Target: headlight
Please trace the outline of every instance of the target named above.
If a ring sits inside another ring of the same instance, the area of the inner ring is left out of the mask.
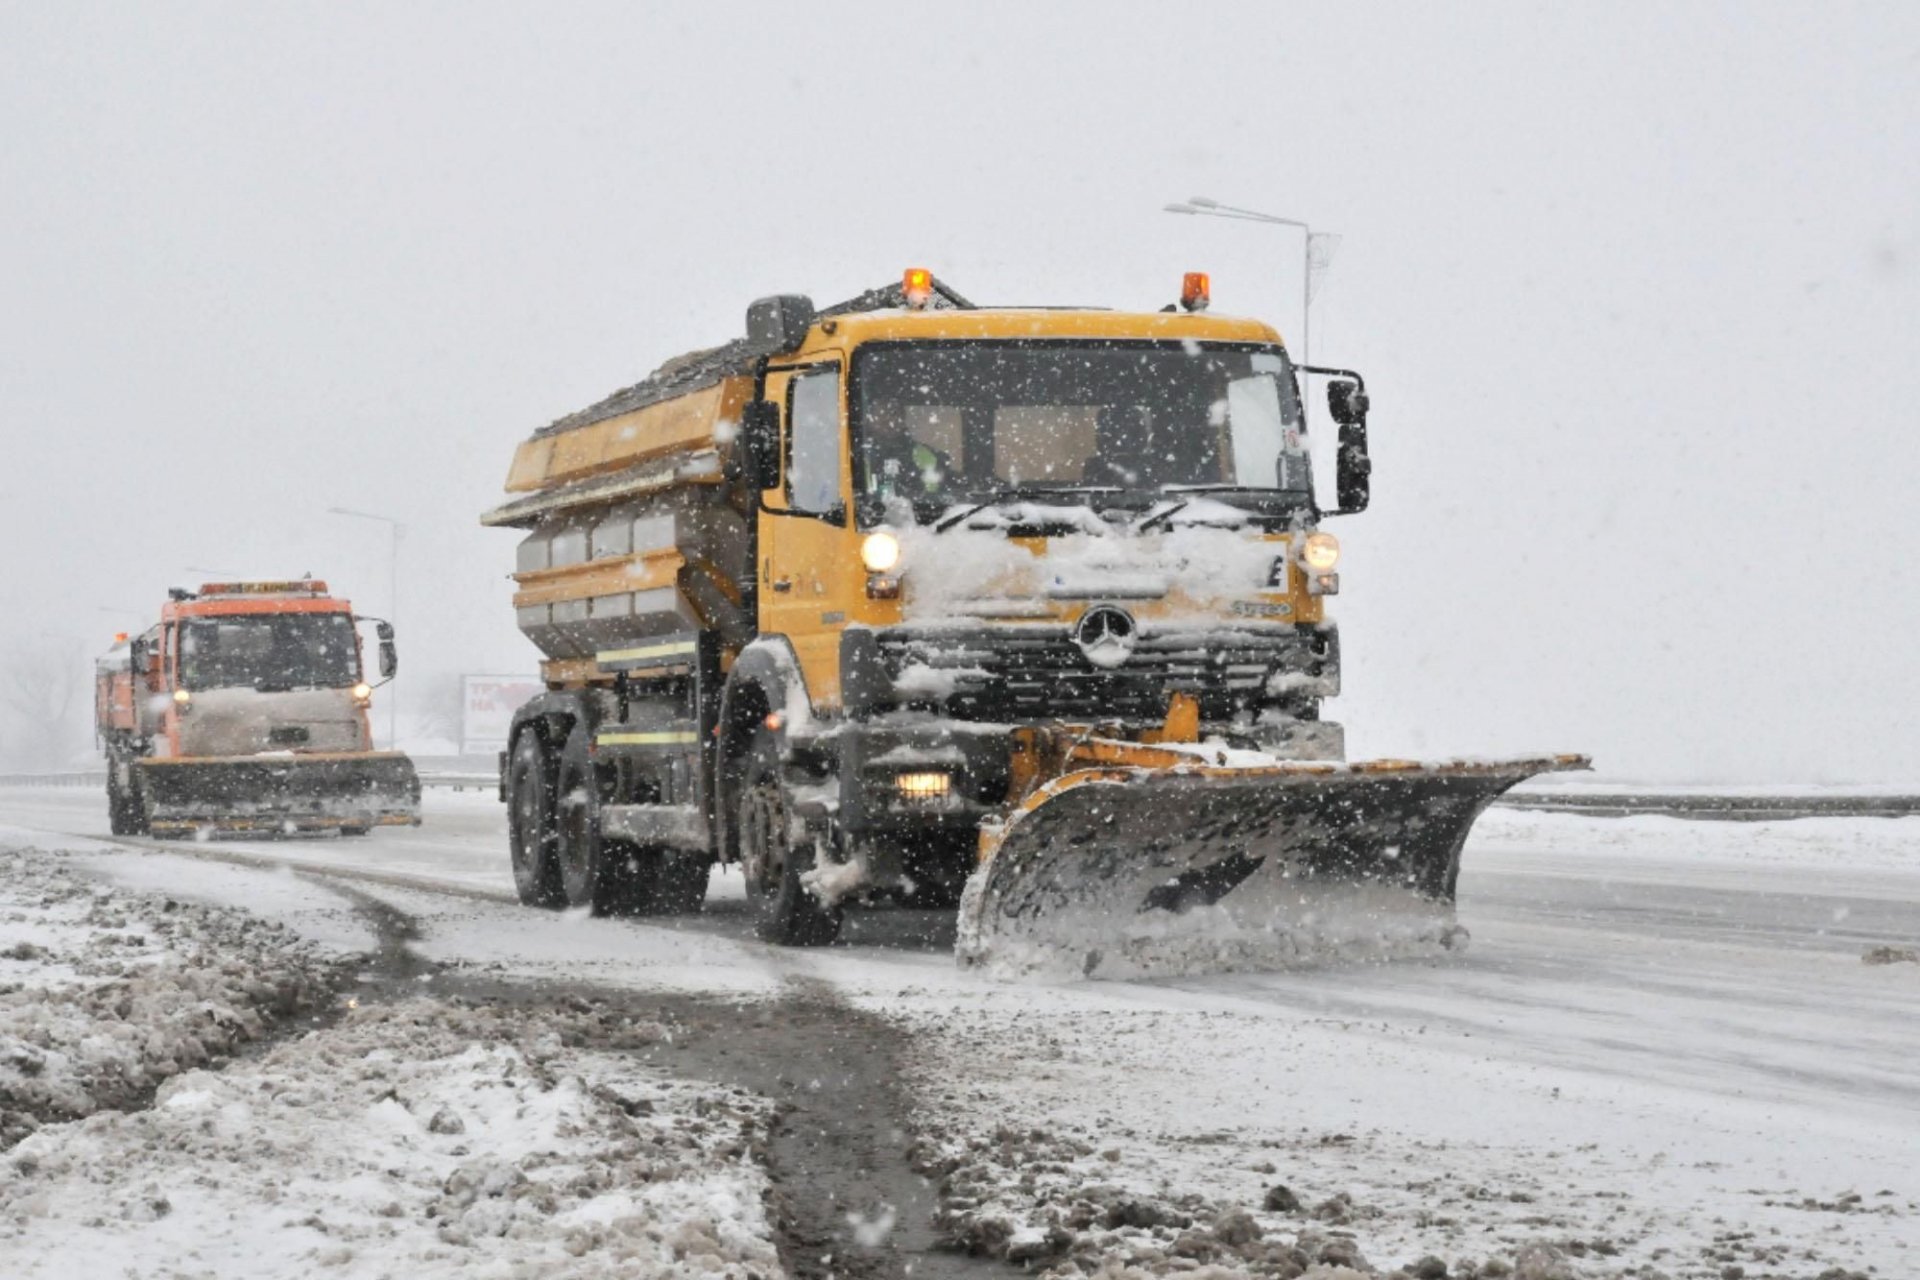
[[[175,689],[172,696],[173,701],[178,709],[183,712],[189,709],[191,701],[191,693],[185,689]]]
[[[351,696],[356,704],[365,705],[370,702],[372,687],[364,682],[354,684],[351,689]]]
[[[1300,555],[1303,564],[1311,571],[1322,573],[1332,570],[1339,562],[1340,550],[1337,538],[1330,534],[1316,531],[1305,536],[1301,544]]]
[[[900,544],[892,534],[884,532],[876,532],[867,536],[861,547],[861,558],[866,569],[873,573],[886,573],[896,566],[900,558]]]

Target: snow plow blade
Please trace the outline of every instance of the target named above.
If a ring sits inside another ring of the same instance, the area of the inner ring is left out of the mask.
[[[1452,915],[1461,851],[1473,822],[1502,791],[1535,774],[1589,767],[1584,756],[1563,756],[1492,763],[1379,761],[1350,765],[1298,762],[1240,767],[1203,765],[1186,762],[1160,767],[1093,767],[1067,772],[1037,790],[1003,822],[982,832],[981,861],[962,898],[956,951],[961,962],[1011,973],[1047,970],[1110,977],[1287,967],[1323,959],[1430,953],[1465,941]],[[1171,753],[1104,743],[1114,761],[1167,756]]]
[[[412,761],[400,751],[367,753],[316,753],[275,757],[245,756],[142,760],[139,764],[139,782],[150,830],[156,834],[176,834],[201,830],[282,832],[363,829],[378,825],[418,825],[420,786]]]

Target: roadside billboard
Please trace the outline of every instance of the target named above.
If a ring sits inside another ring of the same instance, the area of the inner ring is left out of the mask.
[[[462,755],[492,755],[504,749],[513,715],[521,705],[545,689],[539,678],[527,676],[464,675],[463,683]]]

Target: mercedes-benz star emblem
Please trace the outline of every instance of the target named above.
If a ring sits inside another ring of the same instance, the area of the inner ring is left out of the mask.
[[[1088,609],[1074,627],[1073,638],[1091,665],[1103,668],[1115,668],[1124,663],[1133,652],[1137,638],[1137,626],[1132,616],[1124,610],[1110,605],[1101,605]]]

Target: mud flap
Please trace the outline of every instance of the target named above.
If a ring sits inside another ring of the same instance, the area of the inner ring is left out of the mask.
[[[420,783],[411,760],[400,752],[379,752],[141,760],[137,765],[139,783],[153,832],[162,834],[205,829],[241,831],[287,831],[365,828],[376,825],[413,825],[419,822]]]
[[[1499,793],[1538,773],[1587,767],[1584,757],[1568,756],[1497,763],[1419,764],[1388,760],[1355,765],[1288,763],[1254,767],[1098,768],[1067,773],[1039,790],[1001,825],[982,834],[982,860],[963,898],[956,951],[961,962],[1008,972],[1042,970],[1114,977],[1276,967],[1343,955],[1387,956],[1456,946],[1463,938],[1452,917],[1462,847],[1474,821]]]

